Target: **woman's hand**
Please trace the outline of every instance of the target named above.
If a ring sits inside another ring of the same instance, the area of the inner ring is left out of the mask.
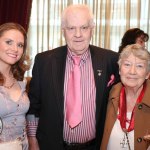
[[[143,138],[145,139],[143,140],[147,140],[146,141],[148,145],[148,146],[147,150],[150,150],[150,134],[145,135]]]
[[[146,135],[144,137],[145,140],[149,140],[150,142],[150,134]]]

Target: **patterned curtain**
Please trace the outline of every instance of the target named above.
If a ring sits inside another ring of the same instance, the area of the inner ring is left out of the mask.
[[[100,47],[107,48],[117,52],[123,35],[126,30],[130,28],[136,27],[140,28],[150,35],[150,0],[33,0],[32,7],[28,36],[28,49],[33,62],[34,61],[35,55],[40,52],[53,49],[54,48],[65,44],[65,41],[62,35],[61,30],[61,13],[63,9],[67,6],[71,4],[86,4],[90,7],[93,12],[96,26],[94,31],[94,35],[90,43]],[[147,42],[146,45],[150,52],[150,42]],[[32,71],[32,66],[31,69]]]

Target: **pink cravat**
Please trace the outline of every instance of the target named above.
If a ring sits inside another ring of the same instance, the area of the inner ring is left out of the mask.
[[[71,73],[68,83],[67,91],[66,104],[66,117],[67,121],[71,128],[73,128],[78,125],[81,121],[82,119],[81,106],[82,102],[81,100],[81,96],[80,91],[81,93],[80,86],[80,80],[81,74],[79,65],[80,63],[80,57],[74,56],[73,59],[74,63],[74,67],[72,72]]]

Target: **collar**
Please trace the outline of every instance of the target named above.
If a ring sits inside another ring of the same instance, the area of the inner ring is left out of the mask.
[[[119,83],[113,86],[110,92],[109,99],[109,101],[113,101],[111,102],[113,103],[116,110],[118,110],[118,106],[119,102],[120,92],[122,87],[122,83],[120,81]],[[143,99],[141,103],[143,103],[143,104],[148,106],[149,108],[150,106],[150,99],[149,101],[150,95],[150,91],[149,93],[150,87],[150,81],[149,78],[146,82],[146,88]]]
[[[149,101],[150,95],[150,91],[149,93],[150,89],[150,80],[148,79],[147,78],[146,84],[146,88],[145,93],[143,98],[142,103],[148,106],[149,108],[150,106],[150,99]]]
[[[120,82],[118,83],[112,87],[112,88],[109,95],[109,102],[111,102],[112,103],[115,110],[117,116],[119,102],[121,89],[122,87],[122,83]]]
[[[90,58],[90,50],[88,48],[81,56],[80,54],[81,60],[81,61],[85,62],[88,58],[89,56]],[[74,53],[68,48],[67,56],[70,62],[71,60],[72,62],[72,57],[75,56],[75,53]]]

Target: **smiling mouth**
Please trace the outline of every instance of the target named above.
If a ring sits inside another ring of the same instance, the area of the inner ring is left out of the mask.
[[[80,42],[80,43],[84,41],[74,41],[78,43]]]
[[[16,58],[18,56],[15,54],[8,54],[9,57]]]
[[[84,42],[82,41],[74,41],[75,44],[82,44]]]
[[[126,77],[128,78],[126,79],[132,80],[136,80],[137,78]]]

